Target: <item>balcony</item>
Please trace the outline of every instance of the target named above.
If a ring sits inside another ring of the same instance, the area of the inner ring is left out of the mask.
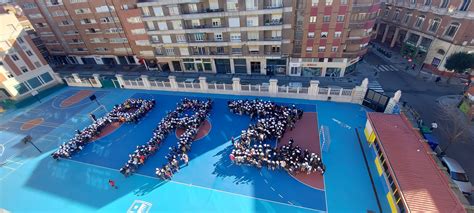
[[[181,15],[182,14],[184,15],[191,14],[206,13],[223,12],[224,12],[224,9],[219,8],[217,9],[203,8],[205,9],[199,9],[195,11],[182,11]]]
[[[269,19],[265,20],[265,26],[281,25],[283,24],[283,19],[281,18],[279,19]]]

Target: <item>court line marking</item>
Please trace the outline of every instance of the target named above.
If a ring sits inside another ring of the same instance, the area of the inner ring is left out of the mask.
[[[15,135],[14,137],[10,139],[5,143],[1,144],[4,146],[9,143],[16,139],[20,136],[21,137],[20,135]]]
[[[325,195],[326,211],[327,212],[329,212],[328,199],[327,192],[328,191],[324,190]],[[319,143],[321,154],[321,160],[325,159],[323,157],[323,151],[321,141],[320,142],[321,136],[320,138],[318,134],[319,142]],[[319,124],[320,118],[319,120],[319,115],[316,110],[316,114],[318,123],[317,125],[318,129],[316,130],[318,133],[319,135]],[[325,179],[325,176],[323,175],[322,174],[323,178],[323,183],[325,188],[327,187]],[[317,111],[317,106],[315,106],[315,107]]]
[[[61,126],[61,125],[56,126],[52,126],[43,124],[37,124],[36,126],[35,124],[35,128],[37,126],[41,126],[51,128],[57,128]],[[14,120],[10,121],[11,122],[25,124],[29,122],[26,122],[12,121]],[[68,128],[73,129],[70,127],[64,126],[64,128]]]
[[[293,207],[308,210],[318,212],[326,212],[321,210],[296,205],[292,205],[285,203],[266,199],[262,198],[259,198],[247,195],[230,192],[217,189],[210,188],[202,186],[185,183],[172,180],[164,181],[178,184],[188,186],[204,189],[217,192],[229,194],[252,199],[278,204]],[[106,167],[92,164],[79,161],[70,159],[60,159],[64,161],[74,162],[76,163],[94,167],[101,168],[118,172],[118,170],[116,169]],[[134,175],[140,176],[148,178],[157,179],[161,180],[159,178],[141,174],[137,173],[134,173]]]
[[[32,120],[38,119],[39,118],[43,118],[43,121],[42,124],[48,124],[61,126],[62,125],[73,127],[75,125],[66,124],[62,123],[50,122],[45,120],[47,119],[44,119],[44,117],[36,117],[38,118],[33,118],[29,120],[24,120],[26,121],[20,120],[15,118],[15,119],[10,120],[11,122],[22,123],[27,123],[31,121]]]

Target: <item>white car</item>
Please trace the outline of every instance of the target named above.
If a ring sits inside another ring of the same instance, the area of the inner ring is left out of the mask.
[[[447,171],[450,177],[453,181],[458,187],[464,195],[469,196],[471,196],[473,189],[473,187],[469,180],[469,179],[464,170],[458,162],[451,158],[445,156],[441,158],[442,163],[447,169]]]

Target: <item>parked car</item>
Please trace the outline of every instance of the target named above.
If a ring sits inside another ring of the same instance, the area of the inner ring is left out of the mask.
[[[469,196],[471,196],[473,189],[473,187],[469,180],[469,179],[465,171],[458,162],[451,158],[445,156],[441,158],[441,159],[443,166],[445,166],[450,177],[453,181],[458,187],[464,195]]]

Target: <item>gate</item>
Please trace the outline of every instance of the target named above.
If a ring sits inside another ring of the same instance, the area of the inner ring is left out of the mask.
[[[377,112],[384,112],[390,98],[390,97],[385,95],[381,93],[379,93],[371,89],[368,89],[363,101],[362,105],[363,105]]]

